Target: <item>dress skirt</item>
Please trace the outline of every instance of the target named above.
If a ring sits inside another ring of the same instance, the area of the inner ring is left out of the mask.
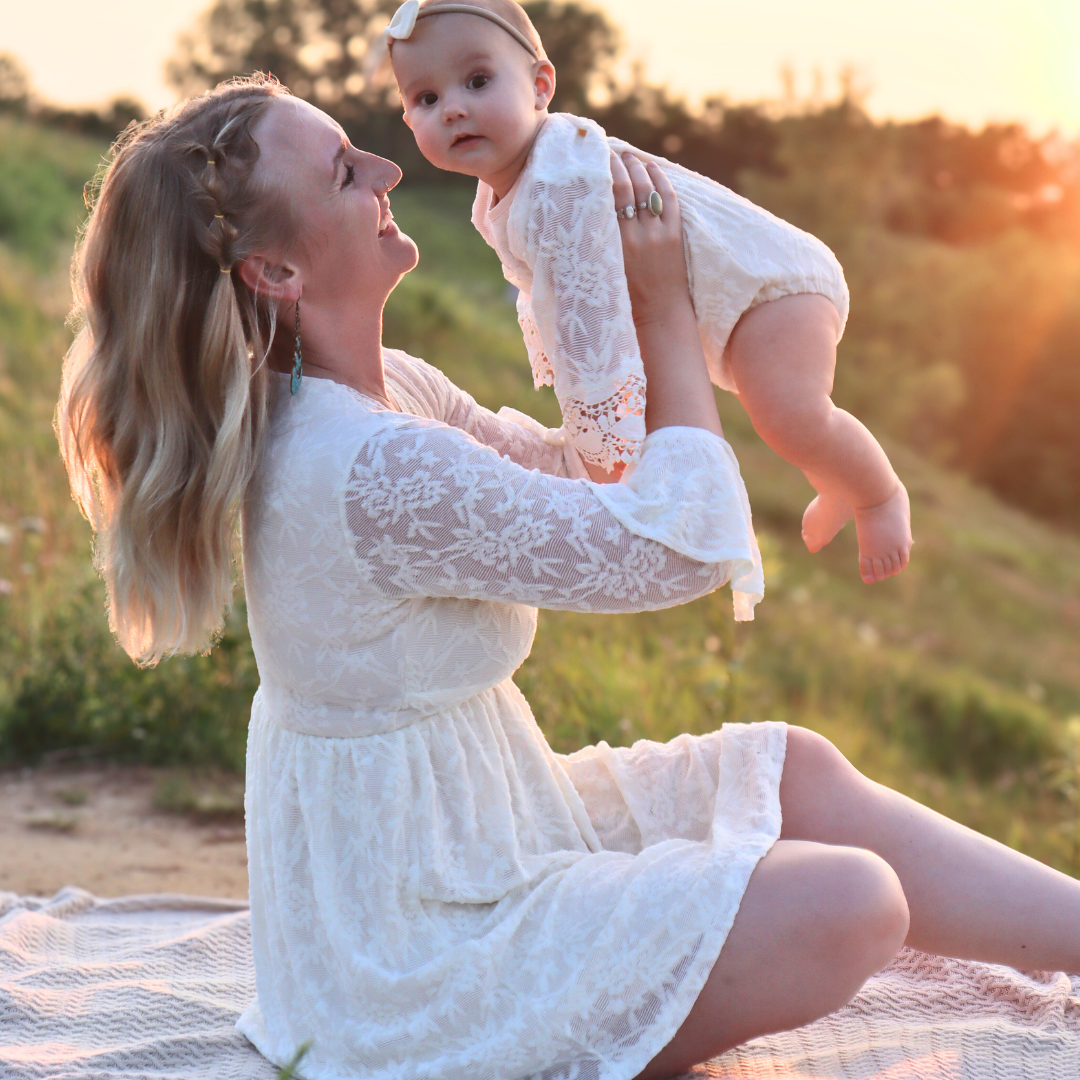
[[[388,732],[351,738],[322,737],[285,728],[261,690],[253,706],[248,748],[247,823],[257,997],[237,1025],[266,1057],[281,1065],[310,1040],[299,1074],[313,1079],[458,1080],[629,1080],[671,1040],[689,1012],[722,949],[754,867],[780,835],[779,789],[787,739],[783,723],[730,724],[711,734],[613,749],[604,742],[564,757],[550,750],[522,694],[508,680],[457,705]]]

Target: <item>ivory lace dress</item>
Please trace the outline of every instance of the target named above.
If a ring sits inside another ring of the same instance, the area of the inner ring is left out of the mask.
[[[250,626],[261,682],[251,710],[246,799],[252,929],[257,995],[238,1026],[266,1057],[280,1065],[311,1039],[300,1073],[319,1080],[489,1080],[532,1077],[616,1080],[632,1077],[671,1039],[692,1006],[721,950],[754,866],[780,834],[779,788],[787,731],[781,724],[729,725],[712,734],[612,749],[605,742],[564,757],[551,751],[511,676],[530,651],[538,606],[594,612],[629,612],[674,605],[710,592],[753,563],[755,553],[739,468],[726,441],[698,429],[670,428],[649,435],[630,478],[604,487],[582,479],[580,458],[555,432],[490,413],[425,363],[387,351],[387,385],[398,412],[331,381],[305,378],[298,395],[278,394],[261,469],[244,514],[243,551]]]
[[[610,137],[592,120],[555,112],[545,120],[517,182],[502,200],[496,201],[491,187],[480,181],[472,213],[473,224],[499,256],[507,279],[519,289],[518,314],[537,387],[551,384],[561,405],[566,429],[581,457],[606,469],[636,459],[644,439],[645,379],[627,291],[618,221],[612,209],[609,153],[629,151],[660,162],[677,194],[682,217],[687,270],[701,338],[713,383],[728,390],[737,389],[724,348],[741,314],[756,305],[795,293],[821,293],[831,300],[845,322],[850,302],[842,268],[825,244],[704,176]]]

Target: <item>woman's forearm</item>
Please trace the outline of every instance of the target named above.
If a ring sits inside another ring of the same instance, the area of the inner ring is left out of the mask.
[[[663,212],[657,217],[646,210],[632,218],[621,219],[624,262],[634,321],[646,379],[646,432],[671,426],[700,427],[722,437],[722,432],[688,287],[678,199],[667,177],[653,161],[645,165],[628,153],[621,158],[613,154],[611,165],[616,206],[645,205],[654,189],[663,197]]]
[[[638,322],[636,328],[646,379],[646,429],[648,433],[670,426],[700,427],[722,437],[723,433],[692,307],[687,296],[684,304],[678,296],[654,317]],[[609,473],[599,467],[586,463],[586,468],[593,481],[599,483],[617,482],[622,474],[622,469]]]
[[[684,303],[676,299],[658,316],[638,323],[636,328],[647,382],[646,430],[650,432],[669,426],[700,427],[722,437],[723,433],[692,307],[687,296]]]

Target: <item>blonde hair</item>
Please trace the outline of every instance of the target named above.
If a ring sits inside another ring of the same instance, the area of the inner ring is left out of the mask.
[[[513,0],[420,0],[420,11],[429,15],[437,12],[440,7],[447,3],[466,2],[471,6],[482,8],[499,16],[505,20],[533,44],[538,60],[547,60],[542,41],[531,20],[521,5]]]
[[[113,145],[72,262],[73,318],[79,331],[65,358],[55,426],[74,499],[95,530],[95,564],[107,587],[110,624],[127,654],[144,666],[171,654],[208,650],[231,602],[233,546],[239,510],[257,463],[269,411],[270,376],[264,359],[275,331],[274,309],[262,303],[268,333],[260,329],[260,303],[232,268],[244,255],[291,243],[294,230],[287,207],[252,180],[258,149],[250,129],[272,101],[289,92],[270,77],[233,80],[125,132]]]

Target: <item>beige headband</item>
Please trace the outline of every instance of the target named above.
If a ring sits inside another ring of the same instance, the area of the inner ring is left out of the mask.
[[[535,59],[540,59],[535,45],[519,30],[501,16],[483,7],[466,3],[455,3],[439,4],[426,9],[420,9],[419,0],[406,0],[398,9],[384,33],[388,46],[395,40],[407,40],[413,32],[417,19],[433,15],[451,13],[463,13],[478,16],[494,23],[514,38]]]

